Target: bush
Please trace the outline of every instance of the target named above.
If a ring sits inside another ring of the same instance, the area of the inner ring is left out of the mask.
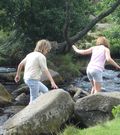
[[[0,33],[0,45],[4,43],[4,42],[7,38],[8,37],[8,33],[1,30]]]
[[[114,24],[111,28],[103,32],[104,35],[108,38],[110,42],[110,46],[111,52],[112,55],[118,57],[116,56],[120,56],[120,37],[119,39],[120,35],[120,31],[119,33],[120,29],[120,26],[116,24]]]
[[[52,58],[52,60],[55,66],[56,66],[56,70],[62,75],[65,80],[68,80],[69,77],[69,80],[73,78],[74,77],[78,76],[80,74],[79,70],[80,68],[79,64],[75,63],[74,63],[72,54],[68,53],[70,54],[62,55],[57,55],[57,56]]]
[[[113,109],[112,110],[112,115],[115,117],[113,118],[119,117],[120,119],[120,105],[116,106],[115,105]]]
[[[0,47],[0,57],[1,57],[0,61],[0,65],[3,64],[3,66],[14,66],[18,65],[18,64],[25,56],[30,50],[33,47],[32,42],[32,40],[30,44],[29,42],[31,41],[27,42],[25,41],[29,39],[25,38],[24,34],[17,31],[11,31],[10,33],[9,31],[9,36],[7,36],[7,37],[3,39],[3,37],[1,33],[0,34],[1,38],[2,36],[1,40],[3,40],[3,42],[1,42]]]

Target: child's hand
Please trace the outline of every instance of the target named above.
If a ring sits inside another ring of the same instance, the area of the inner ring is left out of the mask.
[[[77,47],[74,45],[72,45],[73,50],[76,52],[77,52]]]
[[[51,87],[55,89],[58,89],[58,86],[54,83],[56,82],[51,82]]]
[[[75,45],[72,45],[72,47],[75,51],[76,46],[75,48]]]
[[[20,79],[20,76],[16,75],[14,81],[15,79],[16,84]]]

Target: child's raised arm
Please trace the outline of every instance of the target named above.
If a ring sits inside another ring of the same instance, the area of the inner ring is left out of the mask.
[[[92,52],[92,48],[94,47],[90,47],[89,49],[82,50],[78,49],[74,44],[72,47],[75,52],[79,54],[84,55],[91,54]]]

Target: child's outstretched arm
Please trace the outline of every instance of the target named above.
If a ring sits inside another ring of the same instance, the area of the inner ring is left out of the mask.
[[[48,69],[45,69],[44,71],[46,74],[51,83],[51,87],[55,89],[59,88],[58,87],[55,83]]]
[[[106,54],[106,60],[115,67],[120,70],[120,66],[111,58],[110,51],[107,47],[106,49],[105,52],[106,50],[105,56]]]
[[[72,47],[75,52],[79,54],[84,55],[91,54],[92,52],[92,47],[91,47],[88,49],[82,50],[78,49],[74,44]]]
[[[20,75],[21,71],[23,68],[25,64],[25,59],[24,59],[19,63],[16,74],[15,79],[14,79],[16,83],[20,80]]]

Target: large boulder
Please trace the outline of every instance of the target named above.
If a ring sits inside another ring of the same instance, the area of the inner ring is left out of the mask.
[[[12,103],[12,99],[13,99],[12,95],[8,92],[6,88],[0,83],[0,106],[9,105],[7,104]]]
[[[4,125],[4,135],[40,135],[44,134],[48,135],[50,133],[54,133],[58,131],[60,129],[61,125],[65,123],[70,117],[73,113],[74,107],[74,103],[71,97],[68,93],[61,89],[59,89],[50,91],[49,92],[39,96],[36,100],[26,107],[21,111],[8,120]]]
[[[49,69],[49,71],[51,74],[51,75],[55,81],[57,85],[58,84],[63,84],[64,80],[63,79],[58,72],[54,71],[51,69]],[[45,85],[51,85],[49,80],[47,76],[45,76],[47,75],[43,73],[41,77],[41,81],[44,82]]]
[[[95,125],[98,123],[104,122],[108,120],[112,119],[112,114],[111,112],[113,107],[120,104],[120,92],[102,92],[92,95],[90,95],[80,99],[79,98],[75,104],[75,109],[74,111],[76,119],[80,122],[87,127]]]

